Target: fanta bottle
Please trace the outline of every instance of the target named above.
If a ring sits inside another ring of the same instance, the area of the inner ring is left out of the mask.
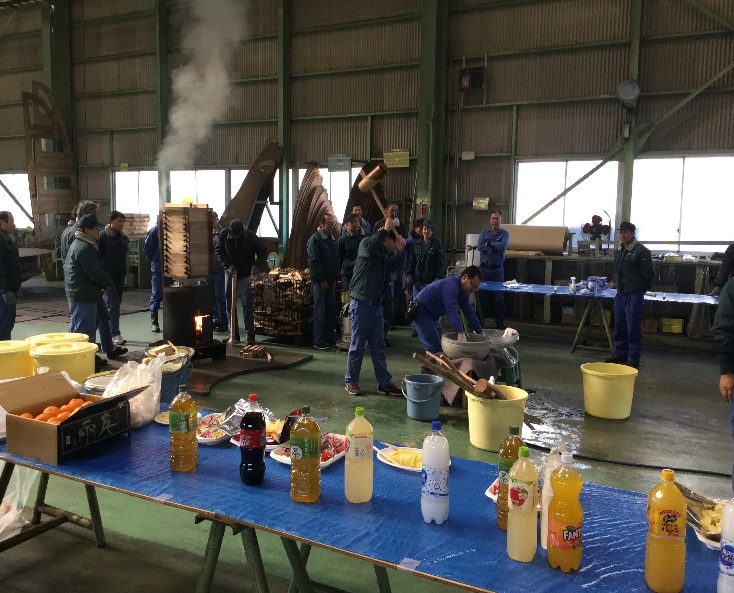
[[[685,499],[674,483],[674,470],[663,469],[661,482],[648,495],[646,508],[648,525],[645,560],[645,577],[648,587],[656,593],[679,593],[683,587],[685,566],[685,542],[687,507]]]
[[[553,495],[548,508],[548,537],[547,542],[548,558],[550,566],[566,572],[579,569],[582,555],[582,532],[583,510],[579,500],[579,496],[582,488],[582,479],[578,472],[572,467],[573,457],[571,453],[565,452],[561,454],[561,465],[551,473],[550,479]]]

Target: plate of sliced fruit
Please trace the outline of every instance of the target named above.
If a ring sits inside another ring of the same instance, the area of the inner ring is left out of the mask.
[[[230,435],[220,428],[224,419],[224,413],[212,413],[201,418],[198,423],[196,433],[198,442],[207,445],[215,445],[229,439]]]
[[[377,453],[377,459],[383,463],[405,471],[418,472],[422,472],[422,449],[418,448],[404,447],[397,447],[390,444],[387,448],[381,449],[376,449]]]
[[[324,469],[335,463],[340,459],[344,457],[346,452],[346,437],[342,435],[330,433],[323,433],[321,439],[321,451],[320,468]],[[289,442],[276,446],[270,453],[271,458],[281,463],[291,465],[290,450]]]

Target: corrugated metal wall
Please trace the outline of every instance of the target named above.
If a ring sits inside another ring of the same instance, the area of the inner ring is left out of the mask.
[[[614,96],[614,88],[628,73],[631,0],[543,0],[520,2],[481,0],[451,0],[448,24],[449,42],[446,196],[447,216],[457,219],[457,239],[477,223],[470,206],[472,197],[487,196],[508,208],[511,195],[512,166],[516,158],[602,157],[610,150],[624,127],[624,111]],[[296,163],[325,162],[330,154],[347,154],[360,163],[397,147],[417,153],[421,0],[403,1],[292,0],[292,157]],[[126,161],[133,168],[154,167],[157,151],[155,0],[71,0],[72,18],[71,44],[75,142],[82,196],[107,199],[111,169]],[[644,0],[639,78],[643,93],[639,103],[638,120],[648,124],[734,59],[734,34],[683,0]],[[248,2],[244,38],[233,45],[229,73],[232,85],[224,117],[198,152],[194,166],[248,165],[277,127],[277,0]],[[0,170],[25,169],[19,92],[33,79],[43,79],[40,3],[0,12],[0,32],[11,15],[13,20],[0,38]],[[734,152],[734,126],[730,116],[734,73],[729,74],[675,115],[653,134],[643,150],[645,154],[694,151]],[[169,0],[169,68],[171,72],[191,60],[191,48],[182,47],[183,32],[191,23],[190,0]],[[392,171],[384,183],[389,194],[412,200],[415,183],[415,160],[409,169]],[[460,94],[459,69],[485,65],[486,93]],[[710,9],[734,23],[734,1],[705,0]],[[475,151],[475,160],[455,160],[461,151]],[[516,152],[513,148],[513,113],[517,118]]]
[[[23,126],[23,116],[21,100],[21,91],[30,91],[32,80],[43,80],[43,63],[41,33],[41,3],[22,5],[14,9],[0,11],[0,171],[25,171],[27,167]]]

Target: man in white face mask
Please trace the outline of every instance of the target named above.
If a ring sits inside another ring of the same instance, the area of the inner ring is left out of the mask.
[[[401,297],[404,302],[404,292],[402,278],[402,271],[396,271],[387,275],[383,291],[382,302],[384,323],[385,345],[389,346],[391,345],[387,338],[387,334],[391,326],[395,312],[396,300]],[[406,229],[401,223],[398,217],[398,205],[394,203],[389,203],[387,209],[388,216],[393,220],[396,233],[404,238],[406,235]],[[385,226],[385,219],[380,219],[374,226],[375,232]]]

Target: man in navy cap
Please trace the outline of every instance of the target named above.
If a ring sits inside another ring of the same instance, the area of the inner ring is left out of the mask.
[[[237,276],[236,297],[242,299],[245,322],[245,332],[246,344],[250,345],[255,343],[254,313],[250,275],[254,264],[263,269],[267,264],[267,250],[255,233],[245,227],[244,223],[238,219],[233,219],[228,227],[220,231],[218,243],[215,248],[217,256],[226,272],[227,297],[228,305],[228,316],[231,317],[232,290],[231,279],[236,271]],[[229,319],[230,327],[235,329],[235,341],[240,342],[239,328],[236,319]]]
[[[639,368],[642,341],[641,324],[643,312],[644,294],[652,288],[655,276],[650,251],[635,239],[636,226],[628,221],[620,223],[619,232],[620,244],[615,252],[614,259],[617,292],[614,302],[615,332],[614,343],[614,356],[605,360],[610,363],[626,364],[634,368]]]
[[[103,300],[103,293],[114,285],[112,278],[104,271],[98,245],[100,230],[103,226],[93,214],[87,214],[80,219],[64,263],[64,283],[71,316],[70,332],[87,334],[91,343],[96,342],[96,334],[99,330],[102,351],[106,353],[108,359],[114,359],[126,353],[128,349],[113,345],[109,314]],[[96,360],[97,369],[105,362],[101,359]]]
[[[313,330],[314,348],[325,351],[331,345],[335,345],[334,333],[336,328],[336,285],[340,271],[339,260],[339,246],[332,233],[336,223],[333,215],[326,213],[322,217],[316,232],[308,239],[307,248],[314,308],[313,317]]]
[[[478,249],[480,253],[480,262],[483,280],[504,282],[504,267],[505,253],[510,241],[509,232],[501,227],[502,219],[502,211],[494,209],[490,213],[490,227],[481,231],[478,240]],[[504,295],[502,291],[493,292],[494,300],[494,315],[497,329],[505,330],[505,308]]]

